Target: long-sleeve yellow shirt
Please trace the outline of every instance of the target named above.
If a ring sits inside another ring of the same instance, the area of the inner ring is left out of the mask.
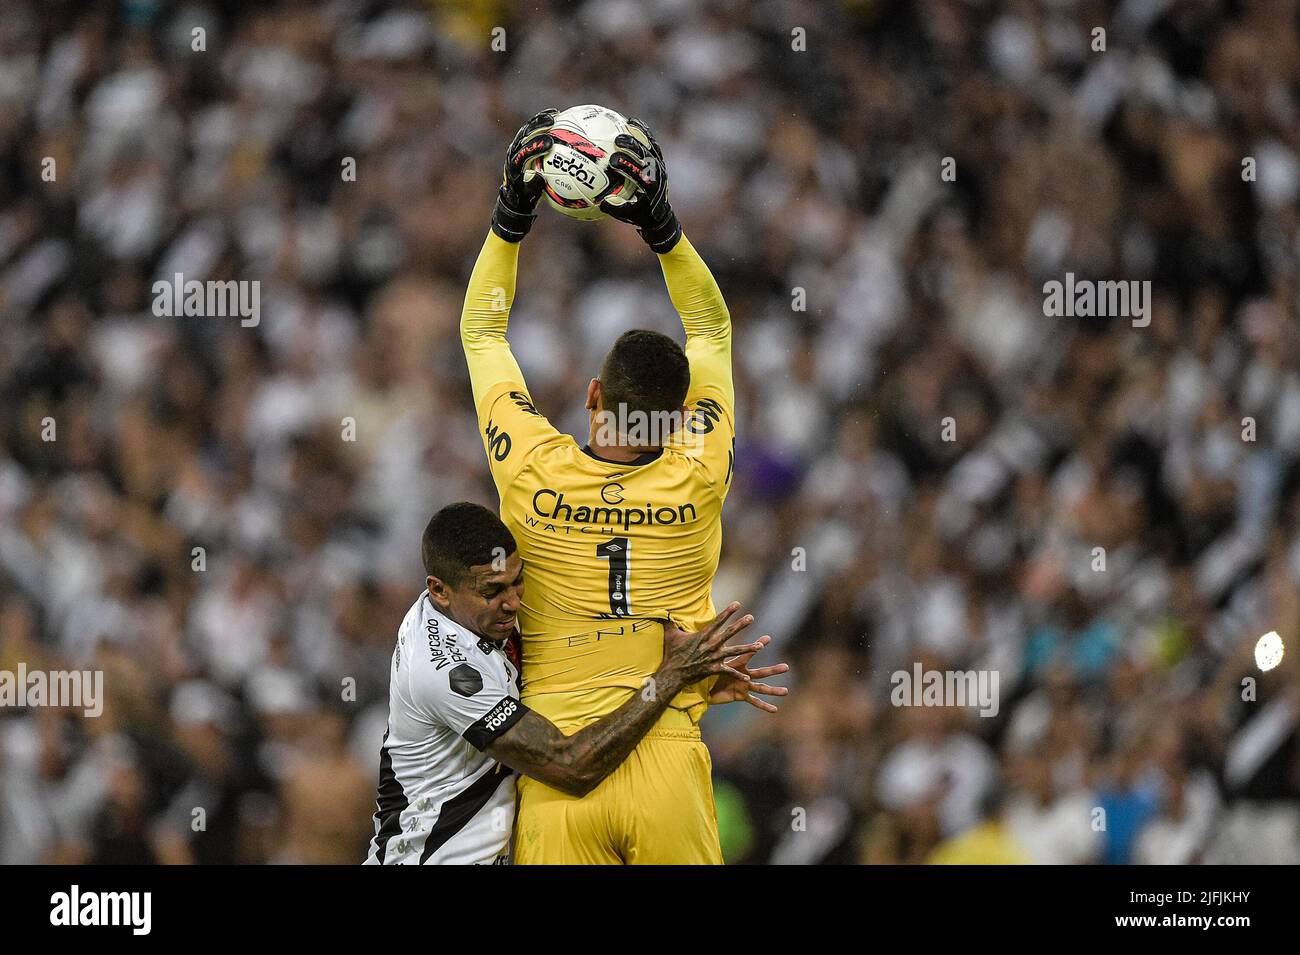
[[[716,615],[710,592],[721,549],[721,509],[732,478],[735,436],[730,316],[715,280],[686,237],[660,259],[670,297],[683,322],[691,377],[686,424],[665,441],[662,449],[630,464],[606,462],[555,429],[536,408],[506,339],[509,310],[514,298],[518,247],[489,234],[472,273],[462,314],[461,331],[481,433],[501,503],[501,516],[516,538],[525,567],[525,594],[518,622],[523,642],[523,701],[568,733],[615,709],[659,667],[663,646],[662,619],[672,619],[688,630],[704,626]],[[705,686],[700,684],[682,691],[671,705],[697,722],[708,704]]]

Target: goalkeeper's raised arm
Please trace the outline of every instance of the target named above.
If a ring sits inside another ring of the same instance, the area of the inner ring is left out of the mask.
[[[469,372],[473,399],[492,475],[499,488],[513,481],[529,452],[561,437],[532,403],[524,378],[506,339],[510,309],[515,295],[519,243],[531,230],[542,188],[540,177],[525,182],[524,168],[529,159],[549,149],[553,143],[549,132],[556,110],[550,109],[537,114],[519,129],[507,152],[502,182],[492,216],[491,229],[477,259],[468,284],[461,319],[461,337]]]
[[[730,315],[717,283],[705,263],[684,235],[673,249],[659,256],[668,292],[685,330],[686,338],[685,351],[691,368],[691,386],[686,399],[689,407],[716,390],[729,408],[735,407],[731,360],[732,333]]]
[[[507,152],[502,182],[491,219],[491,230],[480,252],[468,284],[461,320],[461,337],[468,365],[475,408],[482,411],[485,399],[495,385],[507,381],[523,390],[524,380],[506,341],[509,314],[515,292],[519,243],[531,230],[542,188],[540,179],[524,182],[524,166],[529,158],[550,148],[551,139],[548,133],[555,110],[551,109],[537,114],[518,131]]]
[[[729,312],[718,285],[707,266],[686,237],[668,199],[668,178],[662,150],[645,124],[635,118],[627,120],[637,136],[625,135],[615,140],[619,148],[609,157],[610,166],[637,180],[642,190],[634,201],[620,206],[601,204],[608,216],[633,224],[651,249],[657,252],[669,294],[686,334],[685,352],[690,365],[690,387],[685,401],[692,415],[686,428],[696,436],[706,435],[706,463],[715,463],[723,484],[730,482],[733,460],[731,441],[734,437],[734,389],[731,361],[731,324]]]

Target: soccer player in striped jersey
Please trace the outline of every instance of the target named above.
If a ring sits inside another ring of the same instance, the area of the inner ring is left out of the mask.
[[[553,111],[544,111],[520,129],[509,149],[492,224],[466,289],[461,331],[482,438],[501,503],[501,517],[514,535],[529,571],[529,590],[519,612],[523,659],[523,702],[567,733],[586,727],[632,698],[658,662],[665,618],[695,630],[715,617],[710,591],[721,548],[721,510],[732,479],[735,430],[730,317],[717,284],[683,232],[667,200],[667,178],[662,152],[643,124],[629,119],[636,135],[619,135],[609,168],[636,180],[641,192],[627,205],[602,208],[609,216],[632,223],[658,258],[671,300],[684,325],[685,348],[658,332],[630,331],[616,341],[587,389],[590,441],[584,448],[555,429],[536,407],[506,339],[508,318],[515,291],[519,244],[531,227],[542,184],[540,175],[526,181],[527,166],[546,149]],[[699,721],[709,703],[742,700],[770,709],[734,679],[701,681],[682,690],[626,762],[590,794],[580,798],[540,780],[521,779],[516,861],[522,863],[721,863],[708,752],[700,738]]]
[[[389,720],[382,748],[379,794],[367,864],[505,864],[515,815],[515,771],[578,797],[590,791],[624,759],[684,685],[716,673],[749,683],[745,663],[768,639],[740,645],[727,644],[753,621],[747,614],[727,622],[739,608],[734,603],[700,632],[689,634],[670,626],[665,632],[662,661],[645,688],[607,716],[569,736],[518,700],[518,663],[511,659],[510,644],[523,591],[523,565],[511,535],[495,514],[479,505],[460,503],[443,508],[429,521],[422,543],[427,585],[402,622],[391,662]],[[754,692],[783,696],[785,689],[751,684]]]

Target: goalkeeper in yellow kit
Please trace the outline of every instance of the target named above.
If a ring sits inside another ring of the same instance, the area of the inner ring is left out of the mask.
[[[610,216],[633,224],[659,258],[670,297],[685,327],[685,351],[666,335],[631,330],[616,341],[586,392],[592,430],[585,448],[555,429],[535,406],[505,337],[514,294],[519,242],[530,230],[542,187],[540,175],[525,182],[525,166],[552,145],[548,132],[554,111],[548,109],[521,128],[507,154],[506,171],[487,237],[470,279],[460,326],[481,433],[501,503],[501,518],[516,538],[529,578],[518,618],[523,652],[523,701],[568,734],[616,709],[632,693],[655,692],[647,679],[660,661],[664,619],[698,630],[716,615],[709,595],[721,548],[721,511],[735,467],[730,317],[716,282],[685,236],[668,202],[662,153],[645,126],[631,119],[636,136],[620,135],[609,165],[641,186],[637,199],[618,208],[601,205]],[[516,863],[721,863],[708,753],[700,738],[698,722],[710,702],[744,700],[766,711],[776,708],[754,694],[783,695],[784,689],[751,682],[786,670],[784,664],[748,670],[744,658],[729,662],[738,671],[683,690],[623,764],[586,797],[571,797],[532,779],[520,779],[515,851]],[[654,425],[667,419],[680,425],[668,435]]]

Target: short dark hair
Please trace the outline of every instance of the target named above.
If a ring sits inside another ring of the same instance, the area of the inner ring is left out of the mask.
[[[622,404],[627,410],[644,413],[675,412],[683,406],[690,383],[689,363],[683,349],[672,338],[655,331],[638,329],[626,332],[617,339],[603,362],[600,377],[604,410],[614,412]]]
[[[445,506],[432,516],[423,532],[422,545],[423,564],[427,574],[438,578],[451,587],[457,586],[469,576],[469,567],[492,563],[499,547],[506,557],[513,553],[517,546],[514,537],[497,515],[487,508],[470,502],[459,502]]]

